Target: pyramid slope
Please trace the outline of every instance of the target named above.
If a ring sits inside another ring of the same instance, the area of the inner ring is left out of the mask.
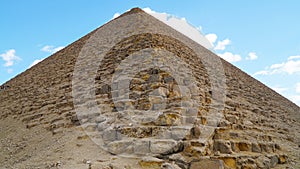
[[[114,156],[99,147],[86,131],[91,125],[86,124],[80,125],[80,119],[74,103],[74,73],[84,50],[89,45],[100,43],[113,43],[113,48],[108,50],[101,63],[115,63],[110,67],[100,66],[96,73],[95,78],[97,101],[101,102],[101,93],[103,85],[102,77],[113,78],[112,74],[100,74],[118,67],[116,63],[120,63],[119,58],[132,55],[137,51],[148,48],[163,49],[175,54],[188,65],[195,75],[199,89],[200,119],[204,127],[211,125],[208,117],[221,114],[222,118],[218,120],[218,125],[214,126],[212,136],[205,142],[203,147],[185,145],[184,151],[177,153],[185,157],[187,165],[197,165],[189,162],[189,158],[195,158],[199,160],[203,156],[222,161],[231,168],[246,166],[258,166],[267,163],[271,166],[281,163],[277,166],[299,166],[300,124],[300,108],[288,100],[232,65],[183,35],[139,9],[135,8],[92,32],[14,78],[6,83],[10,87],[0,92],[0,108],[1,144],[0,162],[6,168],[16,168],[55,167],[60,164],[64,168],[87,168],[87,164],[82,161],[90,159],[95,167],[99,166],[104,167],[110,164],[116,167],[133,166],[140,168],[136,161],[143,165],[150,161],[154,166],[163,162],[156,160],[143,162],[134,158],[129,159],[118,156]],[[219,75],[225,78],[225,85],[221,89],[226,91],[224,100],[218,100],[219,97],[214,97],[215,91],[210,89],[218,79]],[[103,38],[101,33],[105,33],[109,36],[115,37],[115,41]],[[213,114],[210,109],[219,110],[218,114]],[[89,55],[83,56],[87,61],[91,59]],[[145,70],[140,76],[147,74]],[[179,167],[178,160],[174,160]],[[201,135],[206,135],[204,130]],[[207,62],[211,60],[216,62]],[[221,109],[217,108],[221,105]]]

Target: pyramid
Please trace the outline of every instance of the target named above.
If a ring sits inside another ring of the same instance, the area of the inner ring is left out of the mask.
[[[152,169],[161,168],[185,169],[214,168],[300,168],[300,108],[293,103],[192,40],[137,8],[133,9],[100,27],[2,85],[0,92],[0,141],[0,168],[99,168],[103,169],[144,168]]]

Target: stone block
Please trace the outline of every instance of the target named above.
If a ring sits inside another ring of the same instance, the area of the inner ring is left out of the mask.
[[[104,116],[99,116],[95,118],[95,122],[97,123],[101,123],[107,120],[106,119]]]
[[[108,129],[104,131],[103,130],[102,137],[103,141],[106,142],[116,141],[117,139],[117,135],[118,137],[117,132],[117,131],[113,129]]]
[[[288,157],[285,155],[279,155],[278,160],[279,165],[280,164],[284,164],[287,163]]]
[[[181,116],[177,114],[173,113],[165,113],[161,115],[157,118],[159,119],[156,119],[155,124],[161,126],[176,126],[181,124]]]
[[[224,163],[225,168],[229,168],[228,167],[231,169],[236,169],[237,167],[237,165],[236,158],[232,157],[220,157],[220,158]]]
[[[177,140],[181,140],[186,137],[186,136],[190,134],[190,127],[173,127],[171,130],[171,135],[172,139]]]
[[[258,143],[252,143],[252,152],[262,153],[261,152],[261,148]]]
[[[149,99],[152,104],[160,104],[166,101],[165,100],[162,96],[150,96]]]
[[[204,160],[200,160],[199,162],[192,162],[190,168],[191,169],[224,169],[224,165],[222,160],[218,160],[206,159],[202,159]]]
[[[119,141],[115,141],[108,144],[107,145],[108,150],[110,153],[118,155],[119,154],[132,154],[133,152],[133,146],[132,146],[133,144],[131,140],[123,140]]]
[[[151,97],[156,96],[166,97],[168,93],[168,90],[167,89],[163,87],[160,87],[152,91],[149,95],[149,96],[153,96]]]
[[[138,162],[142,169],[161,169],[161,166],[164,162],[165,161],[157,158],[151,157],[144,157],[143,159]]]
[[[149,153],[150,153],[150,141],[145,141],[139,140],[141,141],[136,141],[132,144],[134,144],[133,149],[134,147],[134,153],[140,155],[138,154],[143,155]]]
[[[239,150],[242,151],[252,151],[251,147],[251,143],[247,142],[239,142],[238,145]]]
[[[239,119],[237,116],[233,115],[226,115],[226,119],[231,123],[233,124],[237,124],[237,123]]]
[[[198,115],[198,109],[196,108],[188,108],[186,112],[186,116],[193,116],[193,117]]]
[[[176,141],[172,140],[151,140],[150,145],[150,149],[151,153],[158,154],[163,154],[167,152],[171,151],[176,147],[177,143]]]
[[[269,169],[270,167],[270,159],[264,156],[264,155],[259,157],[258,157],[256,161],[256,163],[259,169],[260,168],[264,168]]]
[[[152,105],[152,110],[162,110],[166,109],[166,103],[160,102],[162,103],[157,103]]]
[[[261,143],[260,145],[262,152],[265,152],[270,153],[274,152],[275,146],[271,143]]]
[[[279,160],[277,155],[271,155],[267,157],[270,159],[270,167],[272,167],[272,168],[276,166],[278,164]]]
[[[108,124],[104,123],[98,123],[97,125],[97,129],[98,131],[102,131],[108,128],[110,126]]]
[[[230,141],[222,140],[215,140],[214,145],[214,149],[215,151],[219,151],[221,153],[228,154],[232,154],[233,152],[231,148],[231,143]]]

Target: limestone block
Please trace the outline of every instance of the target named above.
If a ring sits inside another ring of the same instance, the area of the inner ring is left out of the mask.
[[[142,141],[135,141],[133,142],[134,146],[133,145],[134,151],[135,154],[139,154],[143,155],[149,153],[150,153],[150,141],[146,141],[145,139],[145,141],[141,140]]]
[[[276,166],[278,164],[279,160],[277,155],[269,155],[268,157],[270,160],[270,165],[272,168]]]
[[[153,104],[151,109],[154,110],[164,110],[166,108],[166,104],[162,102],[154,104]]]
[[[138,162],[142,169],[161,169],[161,166],[164,162],[165,161],[157,158],[151,157],[144,157],[143,159]]]
[[[227,167],[231,169],[236,169],[237,167],[237,165],[236,158],[232,157],[220,157],[220,158],[224,163],[226,167],[225,168]]]
[[[132,147],[133,142],[130,140],[122,140],[120,141],[116,141],[112,142],[107,145],[108,151],[113,154],[124,154],[122,153],[128,154],[132,154],[133,152],[133,145]]]
[[[177,144],[176,141],[172,140],[151,140],[150,143],[150,149],[151,153],[157,154],[161,154],[171,151],[175,148]]]
[[[251,151],[252,150],[251,143],[249,142],[239,142],[238,145],[239,150],[242,151]]]
[[[179,126],[181,127],[177,126],[179,127],[173,127],[171,130],[171,135],[172,139],[177,140],[181,140],[187,136],[188,134],[189,136],[190,131],[190,127],[185,127],[185,126],[183,127]]]
[[[115,141],[118,139],[118,134],[117,130],[112,129],[108,129],[102,132],[102,138],[104,142],[108,142]]]
[[[177,114],[173,113],[166,113],[162,114],[156,119],[155,124],[159,126],[176,126],[181,124],[181,116]]]
[[[232,154],[233,152],[231,148],[231,144],[230,141],[222,140],[215,140],[214,145],[214,149],[215,151],[219,151],[221,153],[228,154]]]
[[[98,123],[97,125],[97,129],[98,131],[102,131],[108,128],[110,126],[104,122],[105,123]]]
[[[275,148],[274,144],[272,143],[261,143],[260,145],[262,152],[265,152],[270,153],[274,152]]]
[[[102,116],[98,116],[97,118],[96,116],[95,122],[97,123],[101,123],[107,120],[106,119],[106,118]]]
[[[177,165],[173,162],[172,164],[170,163],[164,163],[161,165],[161,169],[183,169]]]
[[[204,159],[203,159],[198,162],[192,162],[190,168],[191,169],[224,169],[224,165],[222,160],[205,159]]]
[[[255,152],[260,153],[262,151],[261,148],[258,143],[252,143],[252,152]]]
[[[263,155],[259,157],[258,157],[256,161],[256,163],[259,169],[260,168],[265,169],[269,169],[270,167],[270,159],[266,157]]]
[[[166,101],[165,100],[162,96],[150,96],[149,99],[152,104],[159,104]]]
[[[233,124],[237,124],[237,123],[239,119],[240,118],[234,115],[226,115],[226,119],[231,123]]]
[[[284,164],[287,163],[288,159],[289,158],[285,155],[279,155],[278,160],[279,165],[280,164]]]
[[[186,116],[197,116],[198,114],[198,109],[196,108],[188,108],[186,112]]]

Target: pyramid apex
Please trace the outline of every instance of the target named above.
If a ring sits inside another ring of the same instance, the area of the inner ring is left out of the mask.
[[[118,17],[116,18],[119,18],[123,16],[125,16],[131,14],[140,13],[144,13],[146,12],[141,9],[137,7],[135,7],[133,8],[128,11],[124,13]]]
[[[135,7],[129,10],[131,11],[128,12],[132,13],[134,13],[145,12],[143,10],[138,7]]]

